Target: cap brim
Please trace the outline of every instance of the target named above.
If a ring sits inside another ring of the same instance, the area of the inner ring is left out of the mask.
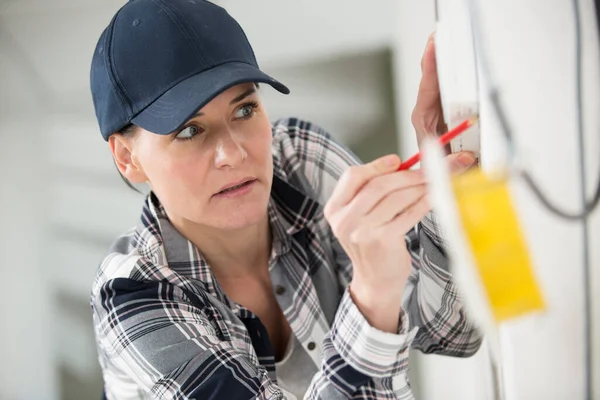
[[[289,94],[289,89],[283,84],[267,75],[254,66],[244,63],[232,62],[217,66],[188,78],[171,88],[132,119],[131,122],[153,133],[164,135],[174,132],[186,123],[194,114],[222,92],[238,84],[250,82],[266,83],[283,94]]]

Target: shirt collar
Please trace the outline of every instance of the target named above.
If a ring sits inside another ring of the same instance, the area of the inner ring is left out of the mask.
[[[278,256],[285,253],[291,248],[291,241],[294,236],[304,230],[309,222],[313,219],[319,210],[320,206],[318,203],[292,186],[280,177],[274,176],[272,185],[271,198],[269,204],[269,216],[271,227],[273,234],[273,249]]]

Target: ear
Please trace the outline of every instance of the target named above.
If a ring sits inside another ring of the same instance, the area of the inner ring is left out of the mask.
[[[123,176],[133,183],[137,184],[147,182],[148,178],[142,169],[137,159],[135,158],[133,149],[134,145],[134,141],[132,137],[128,137],[118,133],[109,136],[109,146],[117,167]]]

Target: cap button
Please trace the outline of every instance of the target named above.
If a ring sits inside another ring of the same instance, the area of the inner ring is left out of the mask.
[[[138,26],[140,24],[140,20],[138,19],[134,19],[132,25],[134,26]]]

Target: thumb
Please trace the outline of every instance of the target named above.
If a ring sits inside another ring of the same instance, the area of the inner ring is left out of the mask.
[[[400,157],[394,154],[390,154],[379,158],[365,165],[366,169],[366,174],[369,175],[369,179],[373,177],[377,176],[383,173],[393,172],[400,166],[401,162]]]
[[[477,160],[473,152],[463,151],[448,155],[446,158],[448,162],[450,171],[453,173],[460,173],[464,172],[476,164]]]

